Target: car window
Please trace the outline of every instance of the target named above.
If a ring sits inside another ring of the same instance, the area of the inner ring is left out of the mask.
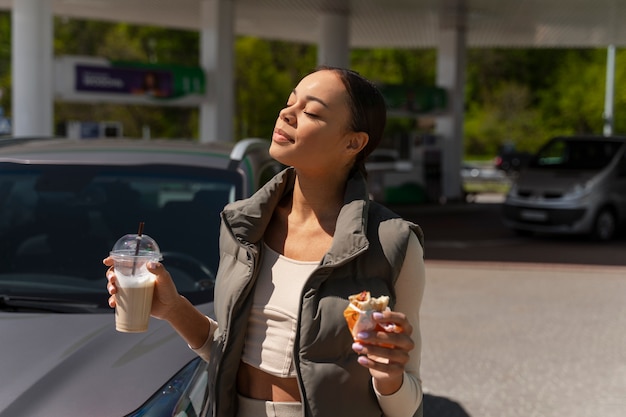
[[[48,295],[56,294],[105,305],[107,297],[103,285],[105,269],[102,260],[108,253],[117,239],[125,234],[137,232],[139,222],[145,222],[144,233],[155,239],[164,255],[164,260],[180,291],[194,303],[212,300],[212,285],[218,261],[219,214],[224,205],[241,197],[243,186],[241,176],[235,172],[208,168],[192,168],[162,165],[128,166],[42,166],[0,163],[0,271],[0,293]]]
[[[599,140],[553,140],[540,150],[530,165],[535,168],[566,169],[589,169],[593,170],[605,168],[611,161],[622,145],[622,142]]]

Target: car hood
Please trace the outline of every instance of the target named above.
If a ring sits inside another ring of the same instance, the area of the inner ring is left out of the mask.
[[[0,314],[0,358],[0,417],[73,416],[122,416],[136,410],[179,370],[195,356],[178,335],[164,322],[151,319],[149,332],[133,334],[119,333],[114,328],[114,314],[42,314],[4,313]]]
[[[589,170],[583,171],[539,169],[527,169],[520,174],[516,181],[517,187],[519,191],[530,191],[534,193],[563,193],[568,191],[577,184],[583,184],[595,177],[601,171]]]

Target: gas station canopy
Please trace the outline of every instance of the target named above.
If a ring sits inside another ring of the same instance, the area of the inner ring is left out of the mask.
[[[320,12],[347,13],[351,20],[349,38],[351,47],[381,47],[428,48],[437,46],[440,26],[446,22],[441,17],[458,15],[458,7],[466,12],[467,47],[604,47],[611,44],[618,46],[626,45],[626,2],[619,0],[474,0],[458,1],[436,0],[232,0],[235,14],[234,30],[236,34],[307,43],[316,43],[320,29],[318,16]],[[193,30],[199,30],[202,26],[198,10],[203,0],[51,0],[53,15],[60,16],[115,21]],[[0,0],[0,8],[10,8],[14,0]]]
[[[447,199],[459,198],[461,190],[459,171],[462,161],[465,69],[467,48],[606,48],[614,54],[615,48],[626,46],[626,1],[622,0],[0,0],[0,9],[12,9],[12,103],[13,131],[16,136],[51,135],[54,99],[72,99],[60,92],[61,80],[52,81],[54,75],[74,74],[74,88],[112,95],[111,86],[120,85],[123,93],[130,91],[125,84],[130,69],[93,68],[101,64],[80,62],[69,70],[53,66],[53,33],[52,16],[118,22],[198,31],[200,35],[200,63],[202,76],[197,80],[207,87],[192,90],[199,95],[194,102],[200,107],[199,137],[200,141],[233,140],[232,122],[234,113],[233,39],[237,34],[318,45],[318,64],[349,67],[350,48],[433,48],[437,50],[436,88],[445,93],[445,100],[437,101],[443,109],[436,117],[435,132],[440,159],[437,163],[441,176],[441,195]],[[122,94],[121,99],[130,102],[129,94]]]

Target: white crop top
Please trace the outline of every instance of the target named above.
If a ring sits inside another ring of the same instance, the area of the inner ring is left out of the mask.
[[[245,343],[242,357],[242,361],[265,372],[280,377],[296,377],[293,359],[293,347],[301,292],[304,284],[315,268],[319,265],[319,261],[300,261],[291,259],[279,254],[264,244],[264,249],[254,295],[253,302],[248,324]]]

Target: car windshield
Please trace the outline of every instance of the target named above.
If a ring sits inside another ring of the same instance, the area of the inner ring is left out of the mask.
[[[238,172],[205,168],[194,168],[164,165],[124,166],[66,165],[37,165],[0,163],[0,297],[15,300],[25,296],[30,300],[54,300],[56,296],[66,304],[72,301],[106,307],[105,267],[102,263],[118,238],[129,233],[137,233],[139,222],[144,222],[144,233],[154,238],[163,253],[163,263],[167,266],[181,293],[195,303],[212,301],[214,277],[218,262],[219,213],[225,204],[241,197],[242,179]]]
[[[549,142],[534,157],[529,166],[533,168],[563,169],[570,170],[597,170],[606,167],[611,161],[622,145],[622,142],[597,139],[581,140],[556,139]]]

